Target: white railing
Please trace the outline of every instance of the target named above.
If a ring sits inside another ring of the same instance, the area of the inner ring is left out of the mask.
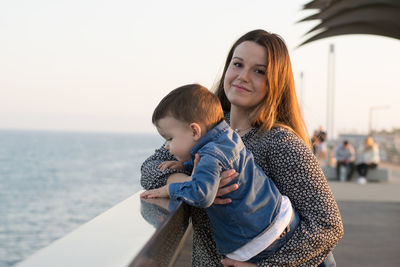
[[[75,230],[69,234],[37,252],[16,266],[23,267],[83,266],[88,267],[94,266],[98,267],[119,266],[168,266],[175,257],[180,243],[188,225],[188,215],[187,208],[183,203],[167,199],[142,200],[139,196],[141,192],[138,192]]]

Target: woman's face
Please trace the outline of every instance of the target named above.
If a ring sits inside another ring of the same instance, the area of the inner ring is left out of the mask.
[[[252,41],[245,41],[236,47],[234,51],[233,56],[225,74],[224,85],[224,90],[226,95],[232,106],[235,106],[244,109],[251,109],[257,106],[264,98],[267,92],[266,85],[267,80],[266,76],[267,66],[267,53],[265,48]]]

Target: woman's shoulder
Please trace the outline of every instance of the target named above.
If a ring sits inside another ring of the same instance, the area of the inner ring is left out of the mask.
[[[263,138],[263,146],[264,148],[270,156],[278,154],[286,155],[291,154],[299,156],[307,154],[311,151],[309,147],[304,143],[302,139],[297,136],[294,132],[289,129],[282,127],[277,127],[270,130]]]
[[[269,132],[269,135],[273,138],[277,139],[278,140],[282,140],[280,139],[286,140],[295,139],[299,139],[295,133],[287,128],[283,127],[274,127],[276,128],[272,128]]]
[[[248,148],[252,151],[262,151],[262,154],[267,154],[267,155],[285,152],[286,153],[294,152],[295,151],[303,150],[307,147],[298,136],[290,130],[283,127],[278,127],[261,133],[255,128],[248,134],[242,138],[247,148]]]
[[[290,130],[286,128],[282,127],[277,127],[275,128],[274,128],[269,131],[265,132],[262,136],[263,143],[270,145],[284,145],[284,144],[288,145],[294,143],[302,143],[301,139],[293,132]]]

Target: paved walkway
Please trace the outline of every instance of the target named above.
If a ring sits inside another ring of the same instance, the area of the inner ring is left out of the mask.
[[[334,254],[338,267],[376,266],[389,267],[400,266],[400,166],[385,164],[380,164],[390,169],[390,178],[388,183],[369,183],[365,185],[360,185],[353,182],[347,183],[333,182],[329,182],[341,213],[344,225],[344,235],[334,252]]]
[[[339,207],[343,220],[345,233],[335,250],[334,254],[338,267],[376,266],[389,267],[400,266],[400,166],[387,164],[380,165],[390,169],[390,178],[388,183],[369,183],[364,185],[360,185],[354,182],[342,182],[330,181],[329,183]],[[174,266],[179,267],[190,266],[191,249],[191,242],[190,237],[185,244],[185,248],[182,252],[177,262]]]

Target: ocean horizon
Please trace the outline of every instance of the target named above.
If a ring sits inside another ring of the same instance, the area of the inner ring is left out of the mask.
[[[0,267],[9,267],[25,259],[35,252],[67,234],[79,226],[95,217],[140,190],[140,167],[143,161],[153,153],[155,149],[161,146],[163,139],[157,134],[136,133],[82,132],[41,130],[0,130]]]

